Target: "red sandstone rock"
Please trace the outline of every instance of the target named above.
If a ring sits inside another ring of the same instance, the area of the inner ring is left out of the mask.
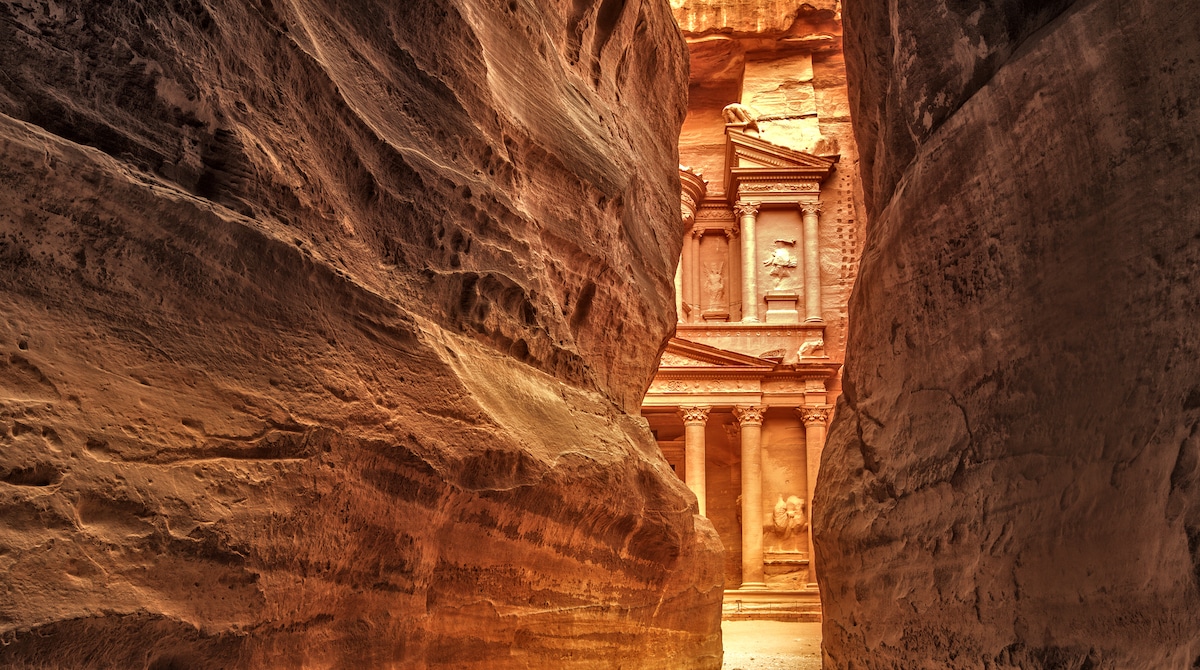
[[[1038,3],[876,3],[857,0],[846,5],[847,51],[857,135],[864,160],[872,219],[851,315],[843,396],[824,453],[814,512],[824,611],[824,653],[827,668],[1061,668],[1186,669],[1200,664],[1200,388],[1197,383],[1200,240],[1200,136],[1195,132],[1200,91],[1200,20],[1189,3],[1151,0]]]
[[[676,138],[684,110],[685,52],[665,3],[476,1],[368,2],[7,3],[0,10],[0,441],[0,664],[46,667],[719,667],[720,544],[686,489],[668,469],[636,409],[673,322],[671,276],[679,250]]]

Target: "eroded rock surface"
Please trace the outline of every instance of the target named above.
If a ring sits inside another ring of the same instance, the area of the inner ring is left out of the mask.
[[[676,139],[684,111],[687,55],[666,3],[427,0],[419,2],[10,2],[0,5],[0,603],[0,664],[42,667],[720,667],[721,556],[714,532],[660,456],[643,420],[632,418],[673,322],[671,277],[679,250]]]
[[[1200,291],[1194,279],[1200,260],[1200,58],[1200,20],[1190,3],[1148,0],[1059,2],[875,3],[846,2],[846,50],[871,221],[858,284],[853,297],[844,391],[825,451],[814,505],[824,613],[824,655],[828,668],[1192,668],[1200,664],[1200,408],[1195,362],[1200,354]]]

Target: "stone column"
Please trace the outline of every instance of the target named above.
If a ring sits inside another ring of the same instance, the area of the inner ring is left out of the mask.
[[[735,287],[741,287],[741,251],[739,247],[734,241],[735,236],[739,233],[738,225],[724,228],[724,232],[726,239],[727,264],[728,268],[727,277],[727,296],[728,308],[731,321],[735,304],[739,302],[739,297],[734,294]]]
[[[705,427],[710,408],[706,406],[680,407],[679,413],[685,425],[685,483],[697,497],[700,515],[706,516],[705,436]]]
[[[809,582],[811,586],[817,583],[816,573],[815,549],[812,530],[812,502],[819,470],[821,454],[825,443],[827,426],[832,407],[822,405],[820,406],[804,406],[796,409],[805,427],[808,494],[808,524],[809,558]]]
[[[760,406],[738,406],[733,410],[741,428],[741,438],[742,538],[742,580],[741,589],[765,589],[763,558],[763,523],[761,441],[761,430],[765,408]]]
[[[744,322],[759,322],[759,315],[757,277],[757,257],[755,235],[756,223],[759,207],[758,203],[739,201],[735,207],[740,220],[742,247],[742,313]]]
[[[682,282],[684,258],[686,253],[686,249],[681,252],[681,257],[675,273],[674,283],[677,314],[677,318],[679,322],[685,321],[685,314],[683,308],[684,303]]]
[[[821,210],[818,202],[802,202],[800,206],[803,218],[805,291],[805,322],[823,322],[821,306],[821,290],[819,244],[819,227],[818,218]]]
[[[701,273],[696,267],[700,254],[697,249],[698,243],[695,229],[692,229],[684,234],[683,243],[683,293],[684,308],[688,315],[682,320],[689,323],[694,323],[700,319],[700,299],[696,282],[696,276]]]

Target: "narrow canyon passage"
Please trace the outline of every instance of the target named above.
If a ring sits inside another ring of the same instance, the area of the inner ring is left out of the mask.
[[[286,668],[823,670],[1200,669],[1200,14],[1186,0],[634,0],[0,0],[0,667],[48,669]]]

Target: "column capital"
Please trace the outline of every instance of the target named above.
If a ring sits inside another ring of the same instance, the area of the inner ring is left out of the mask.
[[[801,201],[799,204],[799,208],[804,215],[819,215],[822,211],[821,203],[814,201]]]
[[[755,425],[761,426],[763,422],[763,415],[766,408],[763,406],[736,406],[733,410],[734,415],[741,426]]]
[[[727,435],[731,440],[737,438],[740,433],[740,425],[736,422],[732,422],[724,425],[724,429]]]
[[[748,201],[738,201],[734,206],[735,210],[740,217],[750,216],[755,217],[759,214],[760,203]]]
[[[732,240],[732,238],[740,232],[737,224],[732,226],[727,226],[723,228],[723,231],[727,240]]]
[[[705,425],[710,411],[712,407],[706,406],[681,406],[678,413],[685,425]]]
[[[806,426],[817,425],[824,426],[828,424],[830,417],[832,413],[833,407],[828,405],[823,405],[819,406],[804,406],[796,408],[796,412]]]

